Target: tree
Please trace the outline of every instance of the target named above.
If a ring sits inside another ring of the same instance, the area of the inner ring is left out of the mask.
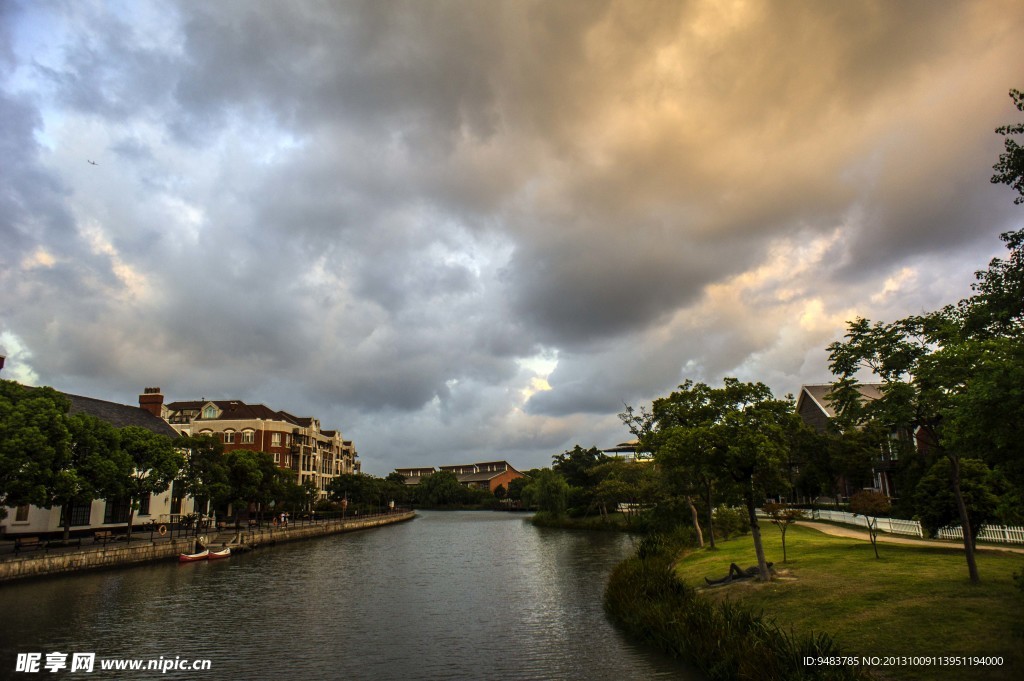
[[[306,511],[311,511],[320,495],[319,490],[314,480],[307,478],[299,486],[302,492],[301,496],[302,502],[302,506]]]
[[[526,504],[536,506],[539,511],[558,517],[565,515],[569,490],[569,486],[565,479],[553,470],[545,468],[540,470],[533,478],[531,482],[523,491],[523,497]]]
[[[850,502],[851,511],[855,514],[865,516],[870,540],[877,560],[878,559],[877,538],[878,530],[877,517],[890,513],[891,507],[889,499],[883,494],[874,490],[861,490],[852,496]]]
[[[941,456],[948,458],[952,469],[953,492],[960,512],[960,521],[964,531],[965,555],[971,582],[979,581],[971,536],[971,520],[961,497],[959,468],[960,452],[945,445],[942,430],[944,416],[950,409],[952,396],[961,380],[962,368],[942,361],[935,346],[942,340],[932,317],[913,316],[888,324],[876,323],[860,318],[849,324],[845,342],[835,342],[829,346],[831,371],[841,379],[835,383],[832,394],[837,396],[838,412],[858,421],[875,420],[893,433],[909,439],[914,432]],[[856,418],[848,414],[854,402],[863,402],[857,392],[856,374],[863,369],[868,369],[882,380],[881,397],[857,408]]]
[[[703,475],[708,505],[712,506],[711,490],[726,488],[733,490],[742,498],[746,508],[758,562],[760,580],[770,580],[755,507],[767,494],[787,490],[788,484],[786,472],[793,430],[804,427],[793,411],[793,399],[777,400],[766,385],[759,383],[743,383],[734,378],[725,378],[722,388],[713,388],[705,384],[687,381],[668,397],[655,400],[650,415],[637,417],[629,410],[621,417],[641,439],[641,446],[653,452],[658,463],[665,466],[667,477],[684,480],[692,475]]]
[[[228,468],[225,460],[222,441],[217,437],[202,435],[183,437],[178,443],[181,449],[186,452],[181,479],[185,493],[193,497],[197,505],[196,512],[207,513],[206,503],[210,503],[216,508],[220,503],[229,501],[231,489],[228,476]]]
[[[262,511],[270,502],[287,501],[290,505],[306,508],[308,500],[306,490],[294,482],[294,472],[280,469],[274,462],[272,455],[266,452],[240,449],[232,451],[225,455],[229,491],[228,496],[236,506],[242,504],[249,510],[256,508],[262,517]],[[235,515],[237,520],[239,514],[236,510]]]
[[[89,503],[96,498],[115,499],[124,493],[124,482],[132,471],[132,461],[126,452],[121,450],[119,434],[115,426],[85,413],[66,416],[69,436],[67,455],[61,459],[61,468],[53,472],[53,482],[49,489],[49,498],[43,507],[61,506],[64,520],[63,539],[67,541],[70,535],[72,505]]]
[[[958,521],[958,508],[952,489],[952,466],[948,460],[944,459],[935,463],[918,484],[915,495],[920,523],[932,536],[936,536],[939,530]],[[995,517],[999,500],[992,491],[989,483],[992,473],[984,462],[976,459],[961,459],[960,464],[960,487],[963,501],[972,520],[970,541],[975,544],[982,525]]]
[[[790,524],[794,523],[803,517],[803,511],[785,504],[773,502],[770,502],[763,505],[762,510],[780,530],[781,534],[783,551],[784,555],[783,562],[787,562],[786,545],[786,533]]]
[[[961,486],[961,460],[977,458],[995,466],[1018,491],[1024,487],[1024,445],[1019,437],[1017,423],[1024,404],[1024,394],[1018,389],[1024,379],[1024,266],[1024,230],[1001,236],[1011,251],[1009,259],[993,259],[987,270],[976,272],[975,295],[930,314],[908,317],[888,324],[859,319],[849,323],[845,341],[830,344],[830,368],[838,378],[832,390],[838,412],[856,426],[874,425],[899,438],[904,451],[913,451],[916,443],[924,452],[921,457],[945,458],[950,468],[950,483],[964,537],[965,557],[971,582],[979,581],[972,539],[979,523],[971,517]],[[857,373],[866,369],[883,381],[881,398],[865,403],[857,391]]]
[[[522,501],[523,497],[523,489],[530,483],[531,479],[525,475],[521,478],[516,478],[510,481],[508,487],[508,492],[507,496],[510,500],[517,501]]]
[[[135,511],[142,497],[147,494],[158,494],[167,490],[181,470],[184,462],[182,456],[175,448],[175,444],[169,437],[155,433],[139,426],[126,426],[120,430],[121,449],[131,458],[132,471],[122,483],[130,505],[127,536],[130,541]]]
[[[1014,202],[1018,204],[1024,203],[1024,149],[1010,136],[1024,133],[1024,123],[1016,123],[1002,126],[996,129],[996,133],[1004,136],[1004,152],[993,167],[996,172],[991,178],[991,182],[1005,184],[1016,190],[1020,196],[1016,197]],[[1019,112],[1024,110],[1024,93],[1015,89],[1010,89],[1009,94]]]
[[[11,381],[0,380],[0,508],[28,504],[43,506],[50,502],[54,474],[67,464],[70,448],[70,436],[65,416],[70,406],[68,399],[51,388],[28,388]]]
[[[758,562],[760,581],[767,581],[771,578],[761,540],[760,527],[756,514],[756,503],[767,495],[784,487],[783,465],[786,457],[785,425],[792,427],[792,401],[775,400],[767,386],[759,383],[751,385],[749,401],[739,410],[727,413],[722,425],[728,434],[724,454],[724,468],[734,482],[741,487],[750,522],[750,527]]]
[[[571,515],[583,515],[594,507],[597,481],[593,476],[594,468],[613,459],[596,448],[584,449],[577,444],[573,449],[552,457],[552,469],[562,477],[569,486],[569,491],[567,497],[567,504]]]
[[[450,471],[439,471],[422,479],[416,490],[417,499],[420,503],[430,506],[445,506],[461,504],[465,498],[465,488],[460,484],[456,475]]]

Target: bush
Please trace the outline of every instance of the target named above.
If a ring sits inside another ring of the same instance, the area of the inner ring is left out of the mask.
[[[750,529],[749,519],[745,510],[740,508],[736,508],[720,505],[715,509],[714,518],[716,539],[725,539],[731,537],[749,533]]]
[[[691,527],[681,527],[666,533],[657,532],[646,535],[638,544],[637,554],[640,558],[648,558],[656,556],[664,556],[672,558],[678,555],[686,548],[693,548],[697,546],[696,535]]]

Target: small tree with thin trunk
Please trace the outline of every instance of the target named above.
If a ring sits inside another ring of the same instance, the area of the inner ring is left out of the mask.
[[[132,472],[121,482],[130,504],[127,532],[127,539],[131,538],[135,512],[138,508],[141,499],[147,494],[160,494],[166,491],[178,475],[184,463],[184,458],[175,448],[175,443],[169,437],[155,433],[139,426],[127,426],[120,429],[121,450],[131,458]]]
[[[869,534],[876,558],[878,560],[877,539],[878,530],[877,523],[877,516],[888,514],[891,509],[891,504],[888,498],[880,492],[873,490],[863,490],[853,495],[850,500],[850,508],[854,514],[865,516]]]
[[[782,562],[787,562],[786,543],[786,533],[789,526],[803,517],[803,511],[783,503],[768,502],[761,507],[763,511],[780,530],[782,539],[782,545],[784,557]]]

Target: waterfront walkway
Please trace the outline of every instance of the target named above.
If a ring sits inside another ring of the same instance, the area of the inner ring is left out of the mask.
[[[900,544],[918,546],[929,546],[964,550],[962,541],[946,540],[922,539],[905,536],[888,534],[880,532],[876,538],[881,543]],[[795,524],[817,530],[829,535],[871,541],[866,529],[813,521],[797,521]],[[1004,545],[987,544],[978,542],[975,550],[992,551],[1000,551],[1024,554],[1024,548]]]
[[[154,532],[135,532],[131,541],[121,540],[94,543],[92,536],[82,539],[80,545],[64,546],[56,540],[40,542],[38,547],[16,549],[15,539],[0,540],[0,582],[29,577],[57,574],[104,567],[118,567],[161,560],[176,559],[180,553],[193,553],[197,539],[195,534],[175,531],[162,536]],[[288,526],[276,526],[266,523],[240,528],[225,528],[203,536],[205,545],[218,548],[225,544],[241,550],[248,550],[278,543],[312,538],[384,525],[412,519],[416,514],[412,511],[395,511],[378,514],[368,514],[338,518],[309,520],[290,522]]]

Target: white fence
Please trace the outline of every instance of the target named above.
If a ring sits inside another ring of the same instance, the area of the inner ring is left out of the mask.
[[[1017,543],[1024,544],[1024,527],[990,526],[985,525],[978,534],[978,540],[985,541],[1003,543]],[[958,526],[953,526],[940,529],[937,537],[944,539],[954,539],[962,541],[963,537],[962,527]]]
[[[876,528],[882,531],[890,533],[923,537],[920,523],[916,521],[883,517],[870,519],[877,523]],[[855,525],[868,528],[868,516],[858,515],[847,512],[826,510],[812,510],[810,516],[814,519],[826,520],[839,523]]]
[[[978,540],[999,543],[1013,543],[1024,544],[1024,527],[990,526],[985,524],[978,535]],[[923,537],[923,532],[919,521],[887,518],[871,518],[877,522],[877,528],[885,532]],[[814,510],[809,512],[811,518],[858,526],[867,528],[867,517],[846,512],[826,510]],[[958,525],[941,528],[936,535],[941,539],[962,540],[963,536],[962,528]]]

